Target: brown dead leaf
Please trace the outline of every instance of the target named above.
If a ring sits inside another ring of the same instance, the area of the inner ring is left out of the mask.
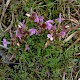
[[[76,53],[75,56],[80,57],[80,53]]]
[[[44,46],[44,48],[47,48],[50,44],[50,40],[47,40],[47,41]]]
[[[74,35],[78,32],[77,31],[73,33],[64,40],[63,43],[67,42],[68,41],[74,36],[76,36]]]

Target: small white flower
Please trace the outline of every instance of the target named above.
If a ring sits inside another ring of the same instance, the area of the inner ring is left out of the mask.
[[[79,80],[80,80],[80,78],[78,79]]]
[[[20,46],[19,42],[18,44],[17,42],[17,46]]]
[[[26,16],[28,17],[32,16],[30,14],[26,13]]]
[[[53,41],[53,37],[51,37],[50,40]]]
[[[21,25],[19,23],[18,27],[21,28]]]
[[[65,28],[69,28],[71,26],[67,25],[66,24]]]
[[[49,38],[52,42],[53,38],[52,34],[48,34],[47,36],[48,40]]]

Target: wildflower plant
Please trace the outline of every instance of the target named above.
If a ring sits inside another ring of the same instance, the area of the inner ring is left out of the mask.
[[[33,9],[31,7],[30,13],[26,13],[25,16],[25,18],[22,18],[22,20],[14,24],[16,25],[13,26],[17,26],[13,29],[13,28],[10,29],[9,36],[7,37],[4,36],[1,40],[3,41],[0,41],[1,45],[3,45],[5,49],[8,49],[8,54],[10,54],[11,55],[8,61],[10,62],[20,64],[17,66],[16,64],[13,69],[15,69],[15,73],[17,72],[19,71],[19,73],[20,74],[17,74],[22,76],[23,73],[27,75],[27,77],[31,77],[31,80],[34,78],[40,78],[42,80],[42,79],[46,80],[47,79],[52,80],[54,77],[54,79],[55,80],[57,76],[54,75],[56,75],[56,73],[59,77],[62,73],[61,74],[63,67],[67,66],[69,69],[68,65],[71,65],[66,62],[70,61],[67,59],[70,58],[73,53],[73,50],[67,52],[67,46],[69,46],[70,45],[68,41],[76,34],[78,33],[76,31],[75,34],[70,35],[67,39],[67,37],[69,34],[69,29],[65,23],[64,25],[65,20],[60,12],[58,18],[54,19],[53,18],[51,19],[45,18],[45,16],[40,14],[31,10]],[[26,79],[23,77],[18,77],[21,79]],[[23,72],[21,72],[18,70],[20,70]],[[14,78],[15,76],[15,74],[14,73]],[[69,52],[70,54],[67,53]],[[62,64],[59,63],[61,62]],[[63,71],[65,71],[64,69]],[[35,80],[37,79],[33,79]],[[65,64],[66,63],[68,64]]]
[[[53,21],[54,20],[49,20],[45,21],[43,16],[37,16],[39,15],[35,12],[31,13],[33,14],[27,14],[25,15],[31,19],[29,20],[32,20],[35,25],[36,23],[36,27],[33,26],[33,28],[29,28],[28,30],[25,30],[26,27],[25,22],[27,20],[23,20],[23,22],[19,22],[17,26],[17,29],[13,32],[16,34],[14,34],[10,32],[10,36],[15,36],[14,37],[16,39],[19,39],[19,41],[26,41],[24,39],[28,37],[29,36],[33,36],[34,35],[39,36],[37,35],[43,34],[43,31],[47,31],[46,38],[47,40],[47,38],[51,40],[49,41],[52,41],[57,38],[54,37],[59,36],[57,37],[61,36],[63,39],[66,35],[66,31],[67,33],[66,29],[63,29],[64,28],[60,25],[60,29],[61,27],[62,29],[63,30],[58,31],[59,29],[58,30],[59,26],[53,25],[55,24],[55,20],[56,20],[60,23],[58,24],[62,24],[61,23],[63,20],[61,13],[59,14],[59,18],[58,18]],[[2,42],[3,42],[4,45],[6,48],[8,43],[5,39],[4,38]],[[13,44],[14,44],[16,40],[14,41],[10,42]],[[16,44],[19,43],[18,41]],[[14,38],[12,37],[10,37],[12,38]],[[5,40],[5,43],[4,41]]]
[[[26,51],[32,50],[30,48],[32,47],[28,46],[32,44],[29,44],[28,40],[26,40],[30,37],[34,36],[34,34],[36,38],[37,37],[43,34],[47,35],[46,36],[46,40],[45,43],[43,47],[45,48],[45,44],[47,44],[47,46],[46,46],[47,48],[49,43],[50,45],[52,41],[53,43],[56,39],[57,41],[62,39],[60,38],[63,38],[64,39],[66,35],[67,31],[67,30],[64,25],[62,25],[60,24],[64,21],[63,20],[61,13],[59,14],[59,18],[55,19],[53,20],[49,20],[45,21],[44,16],[39,16],[38,13],[34,12],[30,14],[26,13],[26,18],[27,16],[30,20],[28,21],[32,21],[34,22],[32,23],[37,25],[30,28],[26,29],[26,25],[25,24],[26,20],[22,20],[24,21],[18,23],[17,27],[18,28],[14,30],[16,31],[12,32],[10,29],[10,34],[11,40],[10,44],[11,42],[10,46],[12,46],[14,50],[18,50],[21,49],[22,45],[23,46],[23,50]],[[9,43],[6,39],[3,39],[3,42],[2,40],[4,47],[8,47],[7,46]],[[59,27],[55,22],[55,20],[56,20],[60,23],[57,23],[61,25]],[[50,41],[47,43],[48,39]],[[35,42],[34,44],[36,44]]]

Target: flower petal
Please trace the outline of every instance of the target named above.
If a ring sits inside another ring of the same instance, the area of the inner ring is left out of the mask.
[[[22,36],[19,32],[18,29],[14,32],[16,32],[16,38],[17,36],[20,40]]]
[[[32,28],[28,30],[30,32],[30,36],[32,36],[34,34],[38,35],[37,34],[37,30],[33,28]]]
[[[60,17],[62,16],[61,13],[59,13],[59,18],[55,19],[56,20],[60,23],[63,21],[63,18]]]
[[[49,40],[50,38],[51,42],[53,39],[52,34],[48,34],[47,36]]]
[[[60,33],[60,35],[63,39],[65,37],[66,33],[66,29],[63,29]]]
[[[39,20],[42,24],[44,21],[43,19],[45,18],[42,16],[41,17],[40,15]]]
[[[3,37],[3,41],[2,41],[5,48],[7,48],[7,44],[10,44],[10,42],[9,42],[4,38]]]
[[[46,29],[51,30],[53,26],[51,23],[53,23],[53,20],[49,20],[45,22],[46,26]]]
[[[39,19],[37,13],[35,13],[35,17],[34,22],[39,23]]]

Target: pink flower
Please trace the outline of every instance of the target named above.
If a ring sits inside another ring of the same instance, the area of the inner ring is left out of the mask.
[[[55,19],[56,20],[60,23],[63,21],[63,18],[60,17],[62,16],[61,13],[59,13],[59,18]]]
[[[57,28],[55,24],[53,27],[54,32],[55,31],[56,31]]]
[[[7,44],[10,44],[10,42],[9,42],[4,38],[2,42],[3,42],[4,47],[7,48]]]
[[[23,29],[24,28],[27,26],[23,23],[25,23],[25,21],[24,19],[21,25]]]
[[[52,41],[53,39],[53,35],[52,34],[48,34],[47,37],[49,39]]]
[[[35,34],[37,35],[37,30],[33,28],[32,28],[28,30],[30,32],[30,36],[31,36]]]
[[[45,18],[42,16],[40,16],[39,19],[40,23],[43,23],[45,21],[43,19]]]
[[[17,36],[20,40],[22,36],[21,35],[18,30],[18,29],[14,32],[16,32],[16,38]]]
[[[35,17],[34,22],[39,23],[39,18],[37,14],[38,13],[35,13]]]
[[[28,50],[29,52],[30,48],[26,43],[25,51]]]
[[[44,17],[42,16],[38,17],[37,13],[34,13],[34,18],[35,16],[34,22],[39,23],[43,23],[44,19],[43,21]]]
[[[60,33],[60,35],[63,39],[65,37],[66,33],[66,29],[63,29]]]
[[[13,38],[13,35],[10,28],[10,37]]]
[[[45,22],[46,26],[46,29],[51,30],[53,26],[51,23],[53,23],[53,20],[49,20]]]

